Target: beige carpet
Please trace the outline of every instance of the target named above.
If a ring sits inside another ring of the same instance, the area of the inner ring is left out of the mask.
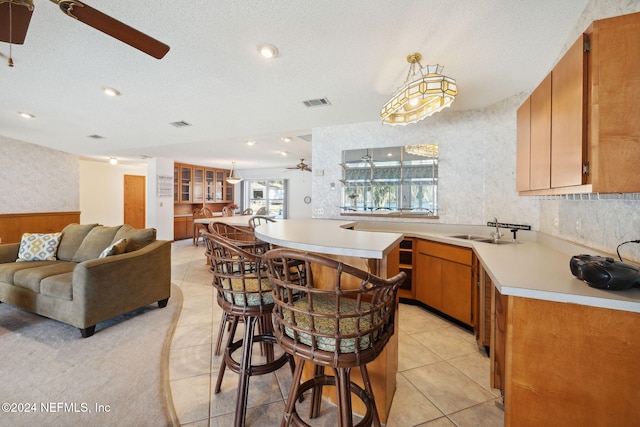
[[[0,426],[142,426],[157,427],[178,425],[169,387],[169,347],[182,304],[182,292],[173,284],[168,306],[161,309],[154,304],[97,325],[95,335],[83,340],[77,328],[27,312],[4,303],[0,304],[0,403],[2,407]]]

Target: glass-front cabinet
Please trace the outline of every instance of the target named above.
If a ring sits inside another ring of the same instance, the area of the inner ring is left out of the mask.
[[[233,185],[226,183],[226,177],[230,175],[230,170],[207,168],[202,166],[174,163],[174,203],[179,204],[196,204],[200,205],[208,203],[231,203],[233,200]]]
[[[192,175],[192,167],[188,165],[179,165],[180,175],[180,179],[179,186],[180,190],[179,199],[179,203],[191,203]]]

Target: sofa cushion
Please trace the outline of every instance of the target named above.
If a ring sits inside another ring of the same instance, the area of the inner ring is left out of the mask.
[[[127,239],[120,239],[103,250],[99,256],[99,258],[103,258],[124,253],[126,248],[127,243]]]
[[[40,293],[49,296],[64,299],[69,301],[73,299],[73,289],[72,287],[73,271],[65,273],[50,276],[43,279],[40,283]]]
[[[36,268],[44,266],[52,265],[57,263],[60,261],[36,261],[32,262],[18,262],[4,263],[0,264],[0,282],[3,282],[12,285],[14,284],[14,276],[16,272],[27,269]]]
[[[60,242],[57,253],[57,259],[65,261],[72,261],[75,254],[86,236],[90,231],[99,224],[81,224],[73,223],[66,226],[62,231],[61,241]]]
[[[123,238],[127,239],[126,252],[133,252],[151,243],[156,240],[156,228],[137,229],[125,223],[120,229],[114,238],[114,242]]]
[[[15,272],[13,279],[13,284],[18,287],[29,289],[39,293],[41,289],[40,285],[42,280],[48,277],[70,272],[72,272],[74,268],[77,264],[73,262],[58,261],[48,265],[33,268],[23,269]]]
[[[28,261],[44,261],[55,260],[58,247],[59,246],[61,233],[57,232],[58,233],[23,233],[19,249],[17,262]]]
[[[92,259],[97,259],[102,251],[110,245],[121,226],[108,227],[99,225],[91,229],[74,255],[72,260],[75,262],[83,262]]]

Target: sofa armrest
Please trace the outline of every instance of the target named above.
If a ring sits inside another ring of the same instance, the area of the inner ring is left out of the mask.
[[[15,262],[18,257],[19,248],[21,243],[9,243],[7,244],[0,244],[0,263]]]
[[[78,320],[82,327],[86,327],[141,307],[170,297],[171,275],[171,241],[158,240],[136,251],[102,258],[89,260],[78,264],[73,270],[73,297],[74,305],[78,304],[77,311],[83,318]]]

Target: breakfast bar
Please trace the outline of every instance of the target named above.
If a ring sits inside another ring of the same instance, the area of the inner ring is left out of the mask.
[[[277,246],[325,255],[384,278],[389,277],[398,272],[390,270],[387,260],[397,254],[399,244],[403,237],[402,233],[384,233],[353,230],[355,223],[346,221],[309,219],[289,219],[261,225],[254,230],[256,237]],[[395,332],[380,355],[368,365],[376,403],[381,421],[386,422],[396,386],[396,374],[398,366],[398,325],[396,312]],[[354,413],[362,413],[363,408],[360,401],[354,399],[353,408]],[[351,373],[354,381],[362,383],[359,374],[355,370]],[[332,393],[324,396],[333,401]]]

